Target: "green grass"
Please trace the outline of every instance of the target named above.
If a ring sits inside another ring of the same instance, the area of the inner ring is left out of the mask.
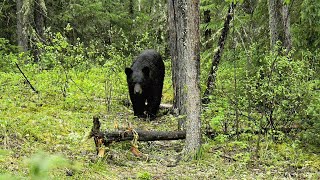
[[[105,158],[97,158],[93,139],[86,139],[92,127],[92,117],[99,114],[103,129],[112,130],[116,121],[123,126],[129,122],[137,129],[162,130],[177,130],[177,120],[171,115],[164,115],[151,122],[135,119],[131,109],[123,106],[121,101],[128,98],[124,73],[113,72],[106,68],[94,68],[81,72],[70,70],[67,82],[63,71],[55,70],[38,72],[30,70],[26,72],[32,84],[39,90],[40,94],[33,93],[19,73],[0,73],[0,179],[156,179],[276,179],[280,178],[313,179],[319,179],[320,161],[319,155],[296,142],[289,139],[285,142],[277,143],[272,142],[269,137],[263,137],[261,143],[261,149],[256,157],[256,135],[248,138],[243,135],[239,141],[218,137],[214,140],[204,138],[200,159],[189,162],[176,161],[184,145],[184,141],[175,141],[147,142],[139,143],[139,150],[146,155],[142,158],[137,158],[129,151],[131,142],[114,143],[109,147]],[[164,88],[164,102],[172,101],[170,77],[166,76]],[[105,100],[111,87],[111,104],[107,105]]]

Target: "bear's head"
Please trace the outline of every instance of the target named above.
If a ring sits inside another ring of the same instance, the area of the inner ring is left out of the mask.
[[[130,68],[126,68],[125,71],[125,72],[127,76],[127,81],[129,88],[133,93],[137,95],[141,95],[143,92],[144,89],[145,91],[148,87],[148,84],[150,75],[150,71],[149,67],[145,67],[141,69],[143,70],[134,70]]]

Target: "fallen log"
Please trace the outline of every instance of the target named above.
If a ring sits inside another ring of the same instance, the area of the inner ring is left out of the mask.
[[[185,131],[151,131],[139,130],[135,130],[139,137],[137,140],[140,141],[151,141],[168,140],[172,140],[185,139],[186,134]],[[134,134],[133,131],[129,130],[118,130],[120,131],[112,132],[105,132],[104,134],[104,138],[108,141],[113,142],[126,141],[131,140],[134,138]]]
[[[129,141],[134,139],[136,134],[137,135],[138,135],[137,141],[151,141],[170,140],[174,140],[185,139],[186,137],[186,132],[184,131],[153,131],[139,130],[135,130],[131,128],[124,130],[120,130],[111,132],[107,131],[102,132],[100,129],[101,124],[98,117],[93,117],[93,126],[90,133],[89,138],[93,137],[95,142],[96,148],[98,155],[99,155],[101,151],[100,151],[102,144],[106,146],[109,146],[112,142]]]

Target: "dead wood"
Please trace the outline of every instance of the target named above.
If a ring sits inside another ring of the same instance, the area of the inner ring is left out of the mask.
[[[211,95],[214,90],[217,74],[218,67],[220,63],[221,58],[223,53],[224,48],[227,38],[228,33],[230,28],[230,23],[233,18],[235,5],[236,4],[232,3],[229,8],[225,19],[224,26],[221,33],[218,43],[218,47],[217,51],[216,51],[211,63],[210,72],[208,76],[207,82],[206,89],[204,93],[202,101],[204,104],[208,104],[210,100],[208,96]]]
[[[139,136],[138,141],[150,141],[169,140],[174,140],[185,139],[186,133],[185,131],[153,131],[139,130],[135,130],[138,135]],[[132,140],[134,137],[133,130],[118,130],[120,131],[111,132],[107,132],[103,133],[105,138],[107,142],[115,142]]]
[[[101,131],[100,128],[101,124],[98,117],[93,117],[93,126],[89,136],[89,139],[93,137],[95,142],[96,148],[98,154],[103,153],[101,150],[102,145],[109,146],[112,142],[129,141],[134,139],[136,133],[138,136],[137,141],[153,141],[170,140],[174,140],[185,139],[186,137],[186,132],[184,131],[157,131],[135,130],[131,128],[130,128],[126,130],[108,131]]]
[[[26,76],[17,63],[15,63],[16,66],[25,79],[28,84],[35,93],[39,93],[32,85]]]

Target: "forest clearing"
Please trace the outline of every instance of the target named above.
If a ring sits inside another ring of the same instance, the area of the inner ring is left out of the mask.
[[[59,1],[47,0],[13,1],[2,0],[0,7],[0,179],[202,179],[320,179],[320,2],[316,0],[223,0],[219,1],[159,0],[133,0]]]

